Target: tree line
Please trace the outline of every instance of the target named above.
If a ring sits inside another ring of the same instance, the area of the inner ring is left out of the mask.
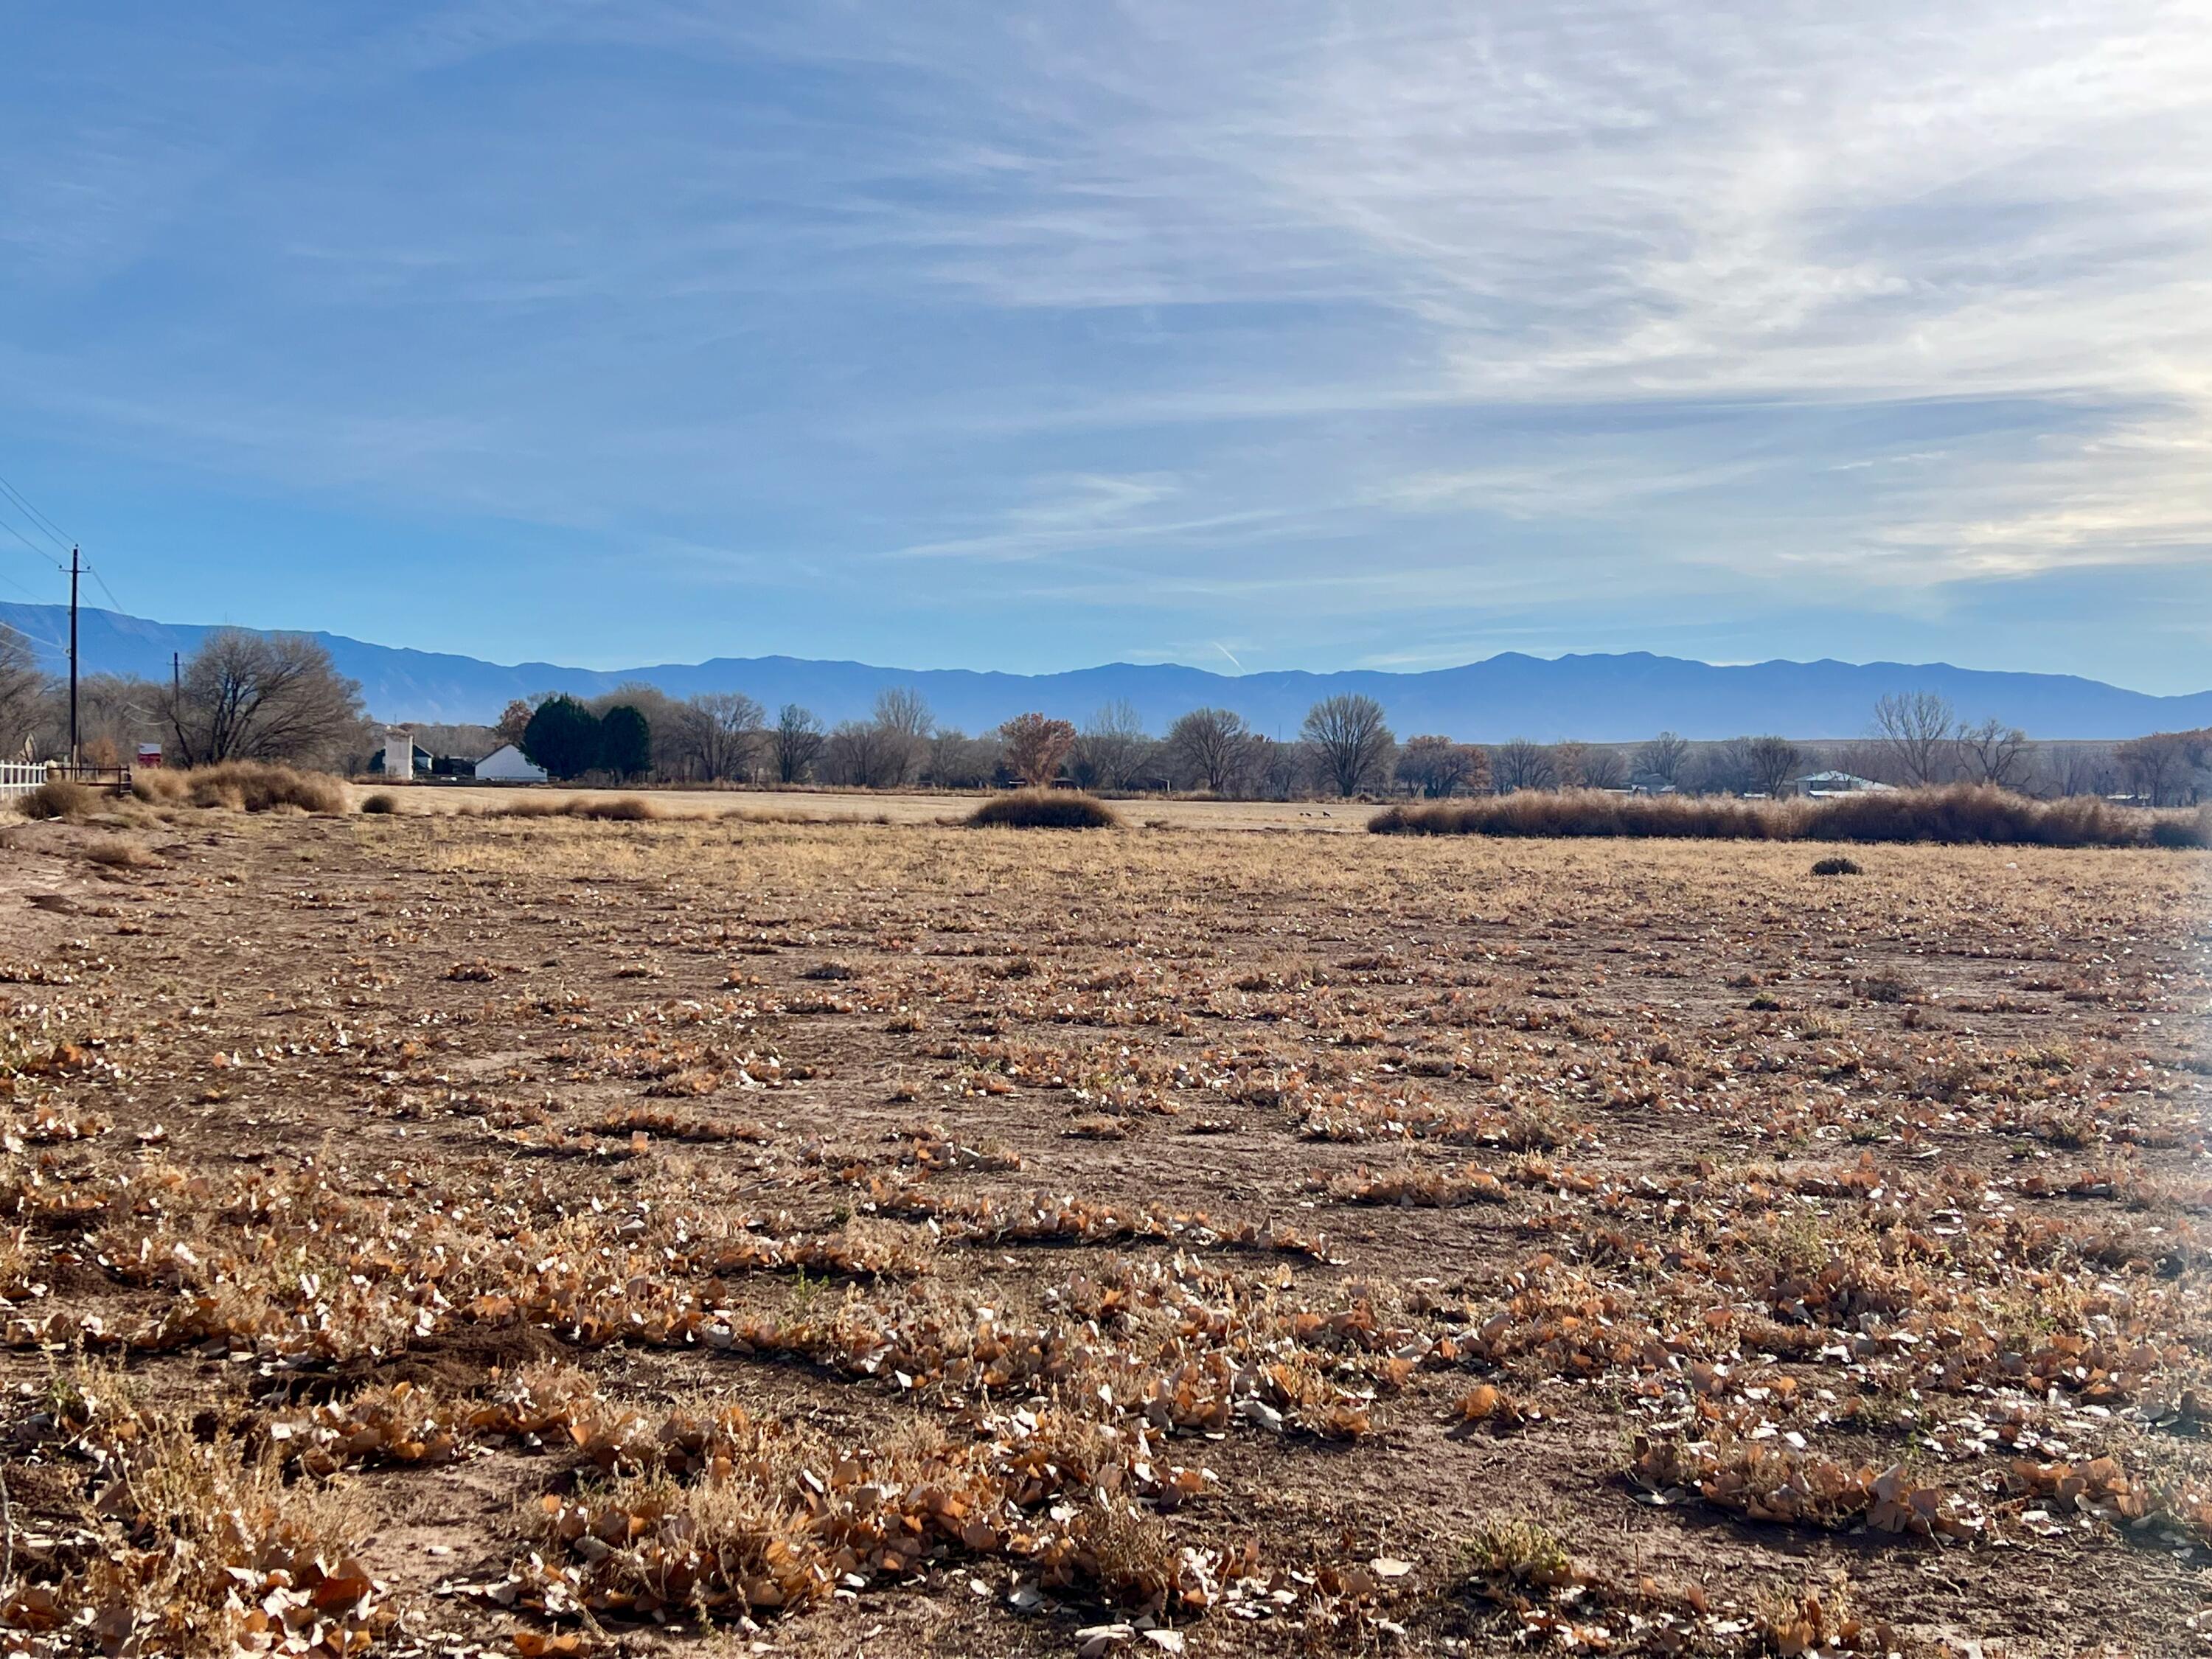
[[[266,760],[348,770],[374,730],[366,720],[358,684],[337,672],[325,649],[311,636],[219,628],[209,632],[167,683],[109,673],[82,676],[78,696],[79,751],[86,763],[109,766],[129,763],[142,743],[159,743],[167,765],[202,765],[240,759]],[[0,628],[0,755],[27,759],[62,758],[69,752],[70,713],[65,679],[43,672],[27,639]]]
[[[1188,711],[1154,736],[1127,701],[1108,703],[1081,726],[1030,712],[979,736],[937,724],[920,693],[902,687],[882,693],[870,718],[826,726],[805,707],[787,703],[772,714],[741,694],[714,694],[679,702],[641,684],[619,689],[596,706],[635,709],[651,732],[651,775],[668,781],[809,784],[884,789],[1059,784],[1108,793],[1174,792],[1250,799],[1411,796],[1426,798],[1579,788],[1745,796],[1780,795],[1821,772],[1906,787],[1972,781],[2043,796],[2133,794],[2154,805],[2183,805],[2212,796],[2212,732],[2160,733],[2120,744],[2037,744],[2001,720],[1962,721],[1940,696],[1919,692],[1881,700],[1861,739],[1808,744],[1770,733],[1695,743],[1668,732],[1633,744],[1516,739],[1486,746],[1429,733],[1399,740],[1378,701],[1355,693],[1314,703],[1294,740],[1258,733],[1235,711],[1212,706]],[[554,698],[511,706],[501,728],[519,732]]]
[[[1314,703],[1294,739],[1262,735],[1227,708],[1194,708],[1156,736],[1126,700],[1107,703],[1082,725],[1032,712],[975,736],[939,723],[918,690],[897,686],[880,693],[868,718],[828,724],[796,702],[771,711],[744,693],[718,692],[678,699],[639,683],[588,701],[556,693],[511,703],[494,726],[416,726],[418,740],[474,757],[509,741],[556,778],[683,783],[963,788],[1060,783],[1106,793],[1172,792],[1254,799],[1406,795],[1428,799],[1571,788],[1772,796],[1823,770],[1903,787],[1978,781],[2039,796],[2129,795],[2160,806],[2212,799],[2212,730],[2154,733],[2118,744],[2038,743],[1995,718],[1970,722],[1931,691],[1881,698],[1861,738],[1808,744],[1771,733],[1696,743],[1668,732],[1634,744],[1514,739],[1486,746],[1425,733],[1400,740],[1376,699],[1347,693]],[[79,692],[82,750],[93,764],[126,762],[138,742],[160,742],[171,765],[254,757],[360,773],[383,745],[384,726],[365,720],[358,684],[337,673],[325,648],[307,635],[213,629],[170,684],[112,675],[86,676]],[[26,640],[0,630],[0,755],[47,758],[67,751],[67,708],[62,683],[40,671]]]

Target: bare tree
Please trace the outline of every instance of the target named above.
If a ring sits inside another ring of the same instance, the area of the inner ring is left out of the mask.
[[[1252,738],[1246,753],[1243,772],[1246,787],[1261,798],[1273,800],[1287,800],[1299,795],[1304,789],[1315,759],[1306,745],[1256,735]]]
[[[702,780],[714,781],[740,779],[750,775],[761,744],[766,715],[762,705],[750,696],[737,692],[698,693],[674,708],[672,722],[673,743],[685,769]]]
[[[112,674],[85,675],[80,684],[80,734],[85,761],[94,765],[113,765],[133,757],[140,740],[165,741],[163,689],[143,678]],[[58,752],[65,744],[67,725],[66,697],[58,684],[52,699],[53,749]]]
[[[1460,744],[1439,734],[1413,737],[1401,750],[1395,773],[1400,782],[1416,793],[1431,799],[1449,798],[1462,790],[1478,792],[1487,786],[1489,768],[1486,754],[1477,746]]]
[[[1801,773],[1806,760],[1802,750],[1794,743],[1780,736],[1770,734],[1735,740],[1741,744],[1740,764],[1745,784],[1752,791],[1771,796],[1779,795],[1791,779]]]
[[[1165,741],[1171,755],[1203,789],[1216,793],[1231,793],[1245,769],[1252,736],[1243,718],[1231,710],[1203,707],[1183,714],[1172,724]]]
[[[2047,787],[2053,793],[2066,797],[2112,794],[2118,785],[2118,773],[2112,749],[2106,745],[2071,743],[2047,745],[2042,757]]]
[[[1006,764],[1029,787],[1041,787],[1050,783],[1075,745],[1078,735],[1071,722],[1048,717],[1041,713],[1027,713],[1006,722],[998,729]]]
[[[587,701],[584,706],[604,723],[616,708],[626,707],[635,711],[646,722],[648,750],[647,769],[657,776],[669,778],[697,776],[696,762],[684,730],[685,720],[683,707],[657,686],[644,681],[629,681]],[[626,724],[625,720],[617,721],[616,730]]]
[[[1520,737],[1500,745],[1493,751],[1492,769],[1494,787],[1501,795],[1524,789],[1544,789],[1557,787],[1558,775],[1550,755],[1542,748]]]
[[[1925,787],[1945,781],[1952,774],[1955,763],[1953,705],[1938,693],[1926,691],[1887,694],[1876,702],[1874,716],[1875,735],[1899,775],[1913,785]]]
[[[1340,797],[1349,797],[1386,778],[1395,743],[1382,705],[1374,698],[1357,694],[1340,694],[1312,705],[1305,717],[1301,736],[1316,755],[1318,770]]]
[[[934,723],[931,710],[920,692],[909,686],[884,690],[875,700],[872,722],[881,734],[885,763],[892,769],[884,787],[894,787],[909,781],[922,764]]]
[[[45,712],[48,684],[27,637],[0,623],[0,755],[11,757],[26,750],[33,744]]]
[[[1619,789],[1626,784],[1627,775],[1627,763],[1620,750],[1609,746],[1595,746],[1586,749],[1581,762],[1581,781],[1584,787],[1597,789]]]
[[[1556,787],[1564,789],[1583,787],[1583,764],[1588,754],[1588,745],[1578,740],[1567,739],[1552,744],[1549,754]]]
[[[787,703],[780,708],[777,724],[771,734],[772,754],[779,782],[788,785],[800,781],[820,757],[827,738],[817,718],[811,711],[794,703]]]
[[[160,690],[163,715],[183,763],[196,766],[237,758],[313,763],[328,758],[346,741],[362,716],[359,684],[337,674],[325,647],[307,635],[261,634],[235,629],[218,629],[207,635],[182,669],[179,685]]]
[[[989,739],[970,737],[956,728],[939,727],[931,735],[922,771],[922,781],[934,787],[976,788],[989,787],[996,778],[1001,762],[1000,744]]]
[[[849,720],[838,724],[829,734],[823,751],[823,765],[832,782],[872,789],[894,788],[906,781],[909,773],[908,755],[911,738],[881,721]]]
[[[1090,788],[1127,789],[1139,775],[1148,742],[1137,708],[1127,700],[1116,700],[1100,708],[1080,733],[1070,766],[1079,782]]]
[[[1690,748],[1688,742],[1672,731],[1664,731],[1637,748],[1631,772],[1635,781],[1654,789],[1676,787]]]
[[[2152,805],[2185,804],[2193,791],[2193,775],[2211,745],[2212,732],[2154,732],[2118,745],[2113,756],[2129,780],[2131,790]]]
[[[2008,789],[2021,788],[2033,764],[2033,751],[2026,733],[2019,727],[2006,726],[1993,716],[1976,726],[1960,726],[1955,735],[1957,751],[1974,781]]]

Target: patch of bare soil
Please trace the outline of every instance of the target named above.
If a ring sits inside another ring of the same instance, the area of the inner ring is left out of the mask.
[[[933,826],[240,817],[211,811],[118,830],[21,826],[0,860],[0,1243],[12,1552],[0,1626],[21,1652],[1422,1652],[2175,1654],[2199,1644],[2212,1530],[2205,1268],[2206,859],[2186,854],[1879,848],[1834,879],[1790,846],[1447,842],[1215,833],[993,836]]]

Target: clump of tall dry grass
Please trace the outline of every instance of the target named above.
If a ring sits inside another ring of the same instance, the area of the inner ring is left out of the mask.
[[[491,811],[488,816],[525,818],[565,817],[609,822],[655,822],[669,817],[657,804],[642,797],[630,795],[612,798],[574,796],[556,799],[529,796]]]
[[[1374,833],[1544,837],[1607,837],[1968,843],[2063,847],[2190,846],[2212,844],[2203,819],[2156,816],[2085,797],[2045,803],[1993,787],[1962,785],[1934,789],[1871,791],[1822,800],[1749,801],[1724,798],[1620,796],[1597,791],[1520,792],[1504,796],[1392,805],[1369,820]]]
[[[82,785],[65,780],[52,779],[15,799],[15,810],[24,817],[40,820],[80,819],[94,810],[97,801],[96,792]]]
[[[267,762],[240,760],[190,769],[143,770],[133,775],[132,792],[139,799],[155,805],[193,806],[258,813],[281,808],[293,808],[319,814],[342,814],[349,811],[351,799],[344,783],[330,775]]]
[[[1111,807],[1091,796],[1063,792],[1025,790],[992,799],[970,813],[966,822],[973,827],[1032,828],[1075,830],[1116,828],[1121,821]]]

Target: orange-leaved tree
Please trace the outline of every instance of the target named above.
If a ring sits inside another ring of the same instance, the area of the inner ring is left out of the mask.
[[[1007,721],[999,730],[1007,765],[1028,785],[1036,788],[1050,783],[1077,743],[1077,732],[1067,720],[1049,718],[1040,713],[1027,713]]]

